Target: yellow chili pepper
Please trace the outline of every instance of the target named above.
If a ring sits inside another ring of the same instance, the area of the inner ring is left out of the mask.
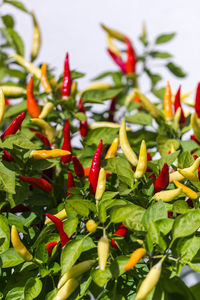
[[[97,224],[94,220],[91,219],[87,221],[86,226],[86,227],[88,231],[93,233],[97,231],[96,230],[98,225]]]
[[[74,278],[78,277],[84,273],[90,270],[92,266],[95,262],[95,260],[86,260],[88,261],[84,261],[75,265],[67,272],[62,276],[58,283],[58,289],[60,289],[70,278]]]
[[[14,98],[16,98],[26,95],[26,89],[23,88],[18,86],[1,85],[0,87],[3,91],[5,97]]]
[[[108,27],[103,24],[101,24],[101,27],[112,37],[123,42],[125,42],[125,35],[122,33],[114,29]]]
[[[145,279],[143,281],[136,295],[135,300],[142,300],[146,298],[147,296],[152,290],[155,287],[159,280],[161,274],[162,266],[162,261],[159,262],[151,268]]]
[[[119,57],[121,58],[121,51],[117,48],[113,42],[113,41],[111,36],[108,32],[107,37],[109,49]]]
[[[175,183],[176,187],[181,187],[183,192],[184,193],[190,198],[192,199],[196,199],[198,196],[198,194],[194,191],[188,187],[179,182],[175,180],[174,181],[174,185]]]
[[[46,92],[49,93],[51,92],[51,87],[49,81],[47,77],[47,64],[45,63],[43,63],[41,67],[41,82]]]
[[[42,119],[36,118],[32,118],[31,121],[33,122],[37,125],[43,129],[45,134],[51,143],[54,141],[55,137],[55,133],[53,129],[47,122]]]
[[[89,127],[92,131],[93,130],[97,128],[101,128],[105,127],[112,128],[120,128],[120,124],[115,123],[111,122],[96,122],[94,123],[89,125]],[[130,128],[129,129],[130,131]]]
[[[157,118],[159,117],[159,112],[155,105],[152,103],[151,103],[149,99],[137,89],[135,89],[135,92],[137,96],[138,96],[146,110],[149,112],[152,117]]]
[[[198,168],[200,165],[200,158],[197,158],[192,165],[193,166],[191,166],[187,168],[182,169],[182,170],[194,173]],[[184,176],[182,175],[177,171],[176,171],[170,174],[170,176],[169,181],[172,182],[175,180],[180,181],[184,179]]]
[[[125,106],[127,107],[130,103],[134,101],[136,94],[135,89],[134,89],[126,96],[125,101]]]
[[[13,58],[22,66],[30,73],[36,76],[36,78],[40,79],[41,77],[41,72],[40,68],[37,67],[27,60],[25,59],[21,56],[15,53],[16,54],[12,54],[11,57]]]
[[[43,107],[43,108],[39,116],[38,117],[39,119],[43,119],[47,116],[48,116],[49,113],[53,110],[54,106],[52,102],[47,102]]]
[[[68,218],[67,217],[66,211],[67,210],[63,209],[56,214],[54,216],[61,220]],[[45,225],[46,224],[52,223],[52,222],[48,217],[45,221]]]
[[[99,173],[97,185],[95,196],[96,201],[102,200],[101,199],[102,197],[106,187],[106,173],[104,169],[105,168],[101,168]]]
[[[185,178],[191,181],[199,181],[197,175],[195,173],[182,169],[178,169],[178,172]]]
[[[140,150],[138,163],[136,169],[134,176],[137,180],[138,179],[144,176],[145,173],[147,168],[147,155],[146,144],[144,140],[143,140],[141,144]]]
[[[66,150],[58,149],[54,149],[52,150],[35,150],[31,151],[30,156],[31,157],[35,159],[36,160],[45,159],[56,158],[64,156],[71,154],[72,153]]]
[[[81,94],[86,91],[89,90],[97,89],[106,90],[112,87],[112,85],[107,83],[101,82],[95,82],[93,83],[84,89],[81,93]]]
[[[164,103],[164,110],[165,118],[167,121],[171,121],[173,117],[172,103],[171,94],[171,90],[169,82],[167,82],[166,89],[165,88]]]
[[[132,269],[139,261],[146,253],[146,250],[143,248],[139,248],[135,250],[131,255],[127,263],[124,267],[124,268],[126,271]]]
[[[181,99],[181,102],[189,106],[194,107],[195,102],[193,98],[189,97]]]
[[[181,115],[181,107],[178,107],[178,108],[175,113],[174,118],[174,119],[176,122],[176,123],[178,127]]]
[[[198,141],[200,141],[200,128],[198,122],[197,114],[194,112],[191,117],[191,126],[193,130],[195,136]]]
[[[107,262],[109,254],[109,243],[108,239],[106,235],[105,235],[99,239],[97,248],[98,252],[99,264],[99,269],[101,270],[105,270],[105,269]]]
[[[12,225],[11,230],[11,241],[14,248],[19,255],[26,261],[31,261],[33,258],[32,254],[30,253],[21,241],[19,237],[19,235],[17,229],[15,225]]]
[[[32,17],[33,21],[33,36],[31,52],[31,61],[34,61],[37,57],[38,56],[41,44],[41,37],[40,30],[38,24],[38,23],[35,16],[33,12],[31,12]]]
[[[4,94],[2,88],[0,88],[0,124],[2,121],[4,116],[5,108],[5,99]]]
[[[76,289],[79,285],[80,283],[78,279],[76,278],[70,278],[62,287],[58,292],[56,295],[53,299],[54,300],[66,300]]]
[[[113,141],[106,154],[105,159],[107,159],[115,157],[118,147],[119,143],[119,138],[115,138]]]
[[[182,190],[182,189],[180,186],[179,188],[172,190],[166,190],[159,192],[155,193],[155,195],[151,198],[157,201],[162,200],[164,202],[169,202],[173,200],[178,196],[181,194]]]
[[[136,166],[138,162],[137,156],[131,148],[129,143],[128,140],[126,132],[126,124],[124,120],[122,120],[122,121],[119,133],[120,145],[123,152],[126,157],[133,166]]]

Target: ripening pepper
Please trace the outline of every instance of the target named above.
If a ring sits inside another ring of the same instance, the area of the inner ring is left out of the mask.
[[[191,181],[198,181],[198,178],[196,174],[192,172],[187,170],[181,169],[178,168],[178,172],[185,178]]]
[[[102,200],[101,199],[102,197],[106,187],[106,173],[104,169],[105,168],[101,168],[99,172],[98,180],[96,189],[95,196],[96,201]]]
[[[114,235],[118,236],[125,237],[126,234],[128,230],[123,224],[120,224],[119,228],[118,228],[114,234]],[[111,247],[113,248],[117,248],[117,245],[114,239],[112,237],[111,243]]]
[[[41,44],[41,36],[40,31],[37,20],[34,13],[32,12],[31,12],[33,23],[33,35],[31,51],[31,61],[34,61],[37,57],[39,53]]]
[[[113,60],[119,67],[121,69],[122,73],[126,74],[127,70],[126,63],[117,55],[110,49],[108,47],[107,51]]]
[[[180,186],[179,188],[172,190],[166,190],[155,193],[155,194],[152,198],[152,199],[157,201],[162,200],[164,202],[169,202],[173,200],[177,197],[182,193],[182,189]]]
[[[119,143],[119,138],[115,138],[113,141],[106,154],[105,159],[107,159],[115,157],[118,147]]]
[[[198,158],[197,158],[191,166],[187,168],[181,169],[184,171],[191,173],[193,173],[199,168],[200,164],[200,157]],[[170,182],[173,182],[175,180],[180,181],[184,179],[184,178],[183,174],[182,176],[180,172],[176,171],[170,174]]]
[[[67,218],[66,210],[64,209],[63,209],[56,214],[54,216],[61,220],[65,219],[66,218]],[[45,220],[45,224],[53,223],[52,222],[49,218]]]
[[[44,86],[45,92],[50,93],[51,91],[51,87],[49,81],[47,77],[47,64],[45,63],[43,63],[41,67],[41,81],[43,88]]]
[[[105,270],[105,269],[107,262],[109,254],[109,243],[108,239],[106,235],[105,235],[99,239],[97,248],[98,252],[99,264],[99,269],[101,270]]]
[[[125,36],[125,41],[127,48],[127,52],[126,69],[126,73],[129,74],[135,73],[136,67],[136,57],[135,52],[131,43],[131,42],[128,37]]]
[[[136,168],[136,170],[134,174],[134,178],[138,179],[143,177],[146,171],[147,167],[147,155],[146,144],[144,140],[143,139],[141,145],[140,150],[138,162]]]
[[[45,134],[50,142],[53,143],[55,138],[55,133],[53,129],[45,120],[37,118],[32,118],[31,121],[43,129]]]
[[[26,115],[25,116],[25,112],[20,113],[14,120],[13,120],[11,124],[4,132],[1,136],[1,138],[2,140],[9,135],[14,134],[19,130],[21,130],[21,125]]]
[[[0,124],[2,121],[4,116],[5,108],[5,99],[4,94],[2,89],[0,87]]]
[[[55,297],[54,296],[53,300],[66,300],[76,289],[79,285],[80,283],[78,279],[76,278],[70,278],[59,290]]]
[[[27,106],[28,114],[33,118],[38,118],[41,112],[40,108],[34,96],[33,91],[34,80],[32,76],[31,76],[27,86]]]
[[[88,231],[93,233],[96,232],[98,226],[96,222],[92,219],[91,219],[87,221],[86,226],[86,227]]]
[[[175,183],[176,187],[181,187],[183,192],[184,193],[190,198],[192,199],[196,199],[198,196],[198,194],[194,191],[188,187],[179,182],[175,180],[174,181],[174,185]]]
[[[78,177],[84,177],[84,169],[80,161],[76,156],[72,156],[72,160],[75,173]]]
[[[48,159],[53,158],[63,157],[67,155],[70,155],[70,152],[65,150],[57,149],[53,149],[51,150],[35,150],[31,151],[30,156],[31,157],[36,160],[44,159]]]
[[[0,86],[3,92],[5,97],[14,98],[19,98],[23,96],[25,96],[26,92],[26,89],[22,88],[24,87],[16,86],[6,85],[2,85]]]
[[[69,192],[70,188],[75,187],[75,185],[72,173],[70,172],[72,171],[68,171],[67,187],[67,196],[69,196],[73,194]]]
[[[143,248],[139,248],[135,250],[131,255],[127,263],[124,267],[125,270],[127,271],[133,268],[146,253],[146,250]]]
[[[191,117],[191,126],[193,130],[195,136],[198,141],[200,141],[200,128],[198,122],[197,114],[194,112]]]
[[[32,128],[30,130],[33,132],[35,132],[35,134],[43,143],[45,147],[50,148],[51,148],[51,145],[49,141],[46,136],[45,136],[38,131]]]
[[[110,108],[109,106],[109,111],[108,122],[114,122],[114,116],[115,112],[116,104],[117,97],[115,97],[111,99]]]
[[[87,120],[83,121],[80,121],[80,129],[79,127],[80,133],[83,138],[87,136],[88,132],[88,125]],[[82,101],[81,97],[78,103],[78,107],[80,112],[84,113],[86,115],[85,109],[82,102]]]
[[[167,83],[164,96],[164,113],[166,121],[171,121],[173,117],[172,102],[171,88],[169,82],[167,82]]]
[[[101,162],[101,155],[103,144],[102,140],[101,140],[97,148],[93,158],[91,167],[89,175],[90,188],[90,192],[94,194],[96,193],[96,191],[98,180],[100,170]]]
[[[58,243],[57,241],[51,241],[53,242],[49,242],[46,246],[46,248],[48,252],[48,256],[51,257],[52,253],[52,252],[54,248]]]

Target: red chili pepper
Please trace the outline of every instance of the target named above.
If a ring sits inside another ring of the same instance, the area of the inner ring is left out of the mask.
[[[168,212],[168,218],[172,217],[173,216],[173,212]]]
[[[72,158],[75,174],[79,177],[84,177],[84,169],[80,161],[76,156],[72,156]]]
[[[16,213],[29,212],[30,210],[28,207],[23,204],[20,204],[10,209],[10,212],[14,214]],[[5,207],[3,207],[0,211],[1,212],[8,212],[8,209]]]
[[[38,118],[41,112],[40,108],[35,98],[33,93],[34,81],[33,77],[31,76],[27,86],[27,106],[28,114],[33,118]]]
[[[186,200],[186,201],[188,205],[192,208],[194,208],[193,200],[189,198]]]
[[[80,121],[80,133],[82,137],[86,137],[88,133],[88,125],[87,120],[83,121]],[[85,114],[86,116],[85,109],[82,103],[82,99],[80,99],[78,105],[80,113],[81,112]]]
[[[131,43],[131,42],[128,37],[125,37],[125,40],[127,48],[127,54],[126,69],[126,73],[129,74],[135,73],[136,65],[136,57],[135,52]]]
[[[70,239],[66,233],[65,232],[63,228],[63,222],[59,219],[53,215],[46,213],[46,216],[54,223],[57,228],[59,232],[61,242],[61,246],[64,247],[65,245]]]
[[[174,105],[175,113],[180,106],[181,110],[181,115],[179,123],[182,124],[184,124],[186,120],[185,119],[185,118],[182,106],[181,105],[180,96],[181,86],[179,86],[179,88],[175,96]]]
[[[95,194],[97,185],[98,179],[101,163],[101,153],[103,145],[102,140],[101,140],[97,148],[93,158],[91,167],[89,176],[90,188],[90,192],[94,194]]]
[[[199,82],[197,87],[196,94],[195,103],[194,107],[197,115],[199,119],[200,117],[200,82]]]
[[[111,101],[110,107],[109,108],[109,112],[108,121],[110,122],[114,122],[114,115],[115,111],[116,103],[117,98],[115,96]]]
[[[7,150],[3,150],[3,154],[2,159],[6,161],[11,162],[13,159],[13,157],[9,154]]]
[[[151,161],[152,159],[152,157],[148,151],[147,153],[147,161]],[[147,166],[146,172],[152,172],[152,169]],[[150,178],[150,177],[149,176],[149,178]]]
[[[115,63],[119,66],[122,72],[126,74],[127,70],[126,68],[126,64],[122,61],[122,59],[115,54],[112,50],[108,48],[107,50],[109,54],[112,58]]]
[[[4,132],[1,136],[1,138],[2,140],[9,135],[14,134],[18,131],[16,130],[21,130],[21,125],[25,117],[25,112],[20,113],[14,120],[13,120],[11,124]]]
[[[75,187],[75,185],[72,173],[70,172],[72,171],[68,171],[67,187],[67,196],[69,196],[73,194],[69,192],[68,192],[70,188]]]
[[[69,62],[69,56],[67,52],[65,59],[64,66],[63,82],[62,89],[62,95],[63,99],[65,97],[69,97],[71,92],[71,87],[72,83],[70,71]]]
[[[169,168],[167,164],[168,163],[164,163],[164,164],[160,173],[155,182],[154,187],[154,192],[157,193],[155,192],[160,192],[162,190],[166,189],[167,185],[168,187],[169,181]]]
[[[6,98],[5,99],[5,105],[6,107],[10,105],[10,101]]]
[[[29,184],[33,185],[37,187],[45,192],[50,193],[53,191],[53,188],[51,184],[46,180],[41,178],[31,177],[30,177],[19,175],[19,178],[23,181]]]
[[[57,241],[51,241],[53,242],[49,242],[46,246],[46,248],[48,252],[48,256],[51,257],[53,249],[58,243]]]
[[[36,130],[31,128],[30,130],[33,132],[36,132],[36,136],[43,142],[44,146],[48,147],[46,148],[51,148],[51,145],[47,137],[42,134]]]
[[[123,224],[121,224],[117,231],[113,234],[115,235],[125,237],[126,234],[128,230]],[[113,248],[117,248],[117,245],[115,241],[114,240],[113,238],[111,241],[111,247]]]
[[[70,134],[70,129],[69,120],[67,119],[65,120],[64,133],[64,139],[62,147],[62,150],[67,150],[71,152],[72,153],[71,143]],[[64,156],[63,157],[62,155],[61,160],[64,164],[70,162],[71,160],[72,154]]]
[[[200,167],[198,167],[198,176],[200,182]],[[195,160],[199,157],[197,155],[193,155],[193,157]]]

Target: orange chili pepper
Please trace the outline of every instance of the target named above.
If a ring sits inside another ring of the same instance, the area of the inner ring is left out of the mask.
[[[27,109],[29,114],[32,118],[36,118],[40,115],[41,111],[39,106],[34,96],[33,92],[33,88],[34,80],[32,76],[31,76],[27,86]]]
[[[47,64],[45,63],[43,63],[41,67],[41,82],[46,92],[49,92],[47,93],[51,92],[51,87],[47,77]]]
[[[85,168],[84,169],[84,175],[85,177],[89,177],[90,169],[92,167],[87,167]],[[110,177],[112,174],[109,172],[105,171],[106,173],[106,177]]]
[[[167,82],[166,89],[165,88],[164,103],[164,112],[165,118],[167,121],[171,121],[173,117],[172,105],[171,94],[171,90],[169,82]]]
[[[124,267],[125,270],[127,271],[134,267],[139,261],[146,253],[146,250],[143,248],[139,248],[137,249],[131,254],[130,258],[127,263]]]

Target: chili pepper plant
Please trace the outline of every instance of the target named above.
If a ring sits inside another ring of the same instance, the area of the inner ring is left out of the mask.
[[[180,79],[187,75],[175,62],[171,54],[159,50],[160,46],[174,38],[174,33],[161,34],[151,41],[144,25],[139,37],[141,52],[135,47],[135,32],[134,38],[102,24],[102,32],[108,40],[107,53],[113,63],[113,69],[98,75],[91,84],[80,90],[78,84],[80,78],[85,75],[69,60],[74,53],[64,53],[59,78],[55,76],[51,62],[35,62],[40,49],[40,30],[37,17],[19,1],[4,0],[1,6],[11,5],[29,15],[33,26],[33,40],[31,53],[25,53],[23,40],[15,28],[15,21],[12,15],[1,12],[0,87],[0,159],[0,298],[8,300],[22,299],[55,300],[67,299],[136,300],[174,299],[199,300],[200,282],[188,287],[183,280],[182,270],[186,265],[191,273],[200,272],[200,206],[199,202],[200,182],[200,130],[199,123],[200,99],[199,85],[194,81],[193,92],[188,92],[178,86],[172,91],[169,80],[154,72],[151,62],[160,61],[161,69],[166,68]],[[140,79],[145,74],[150,80],[150,91],[144,84]],[[96,108],[96,104],[103,106],[100,113]]]

